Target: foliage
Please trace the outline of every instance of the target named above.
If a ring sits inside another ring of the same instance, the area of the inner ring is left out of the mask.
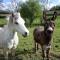
[[[60,6],[55,6],[50,9],[51,10],[60,10]]]
[[[27,2],[22,4],[21,7],[20,11],[23,18],[26,20],[26,19],[29,20],[29,24],[31,25],[34,19],[38,17],[38,19],[41,15],[41,7],[40,9],[41,5],[40,7],[39,2],[38,0],[28,0]]]

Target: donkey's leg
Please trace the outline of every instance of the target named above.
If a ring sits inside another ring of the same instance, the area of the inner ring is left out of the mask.
[[[47,48],[46,52],[46,56],[47,60],[49,60],[49,52],[50,48]]]
[[[37,47],[37,51],[39,49],[39,45],[40,44],[36,43]]]
[[[35,46],[34,48],[34,52],[36,52],[36,42],[34,42]]]
[[[43,60],[44,60],[45,56],[45,53],[42,45],[42,54]]]
[[[38,48],[38,44],[39,43],[35,42],[35,52],[37,52]]]

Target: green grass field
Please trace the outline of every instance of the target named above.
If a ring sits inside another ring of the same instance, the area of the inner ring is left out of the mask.
[[[19,37],[19,44],[16,50],[16,58],[17,60],[42,60],[42,56],[41,56],[41,50],[38,52],[37,53],[34,53],[33,48],[34,48],[33,31],[35,27],[37,27],[40,24],[40,20],[39,19],[37,19],[33,22],[32,27],[30,28],[29,26],[28,28],[30,32],[30,35],[28,37],[25,37],[25,38],[21,34],[18,34]],[[51,51],[53,54],[52,53],[51,60],[54,60],[55,59],[55,60],[60,60],[60,17],[57,18],[55,22],[55,30],[54,30],[53,38],[52,38],[52,48]],[[2,26],[3,24],[6,24],[6,21],[4,19],[0,19],[0,24]],[[40,53],[39,53],[40,52]]]

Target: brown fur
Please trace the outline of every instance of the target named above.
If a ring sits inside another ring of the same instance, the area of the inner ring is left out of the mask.
[[[38,50],[38,44],[40,44],[42,49],[43,60],[44,60],[45,55],[46,53],[46,56],[47,60],[49,60],[49,56],[50,44],[52,36],[54,29],[55,24],[54,21],[56,18],[56,12],[54,12],[53,17],[48,19],[46,19],[45,15],[44,18],[45,20],[44,29],[42,29],[39,27],[35,28],[35,29],[33,33],[35,44],[35,52],[37,48]],[[52,31],[47,29],[50,27],[53,29]],[[45,48],[43,47],[46,46]],[[46,51],[46,52],[45,53],[45,51]]]

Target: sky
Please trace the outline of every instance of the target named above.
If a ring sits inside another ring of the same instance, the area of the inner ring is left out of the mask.
[[[49,1],[49,4],[48,4],[51,7],[56,5],[60,5],[60,0],[48,0]],[[3,0],[4,3],[6,3],[6,2],[11,2],[12,0]],[[18,1],[16,0],[18,2],[21,1],[21,2],[25,2],[26,0],[18,0]],[[45,3],[47,0],[39,0]],[[50,5],[49,4],[50,4]]]
[[[15,7],[14,9],[12,5],[11,2],[13,0],[2,0],[2,4],[1,2],[0,4],[0,8],[2,8],[0,10],[7,10],[7,9],[9,10],[13,10],[17,7],[15,5],[14,8]],[[14,0],[18,3],[19,2],[26,2],[26,0]],[[15,3],[14,2],[14,4],[15,4]],[[0,1],[1,1],[1,0],[0,0]]]
[[[44,7],[48,10],[49,10],[53,7],[59,5],[60,5],[60,0],[48,0],[48,3],[47,0],[40,0],[40,1],[43,6]]]
[[[60,4],[60,0],[47,0],[52,4],[60,5],[58,4]],[[2,0],[4,3],[13,1],[11,0]],[[27,0],[18,0],[18,2],[20,1],[25,2]],[[41,0],[39,1],[46,2],[46,0],[45,0]],[[17,1],[17,0],[16,0],[16,1]]]
[[[53,7],[53,6],[60,5],[60,0],[48,0],[50,2],[46,3],[47,0],[41,0],[40,0],[41,4],[42,4],[47,8],[45,9],[49,9]],[[3,2],[2,3],[6,6],[8,7],[9,3],[11,6],[11,1],[13,0],[2,0]],[[26,0],[16,0],[17,2],[21,1],[19,2],[26,2]],[[1,4],[0,3],[0,5],[1,5]]]
[[[4,4],[6,2],[11,2],[13,0],[3,0]],[[19,1],[15,0],[18,2],[21,1],[25,2],[27,0],[17,0]]]
[[[6,2],[9,2],[9,0],[3,0],[4,4]]]

